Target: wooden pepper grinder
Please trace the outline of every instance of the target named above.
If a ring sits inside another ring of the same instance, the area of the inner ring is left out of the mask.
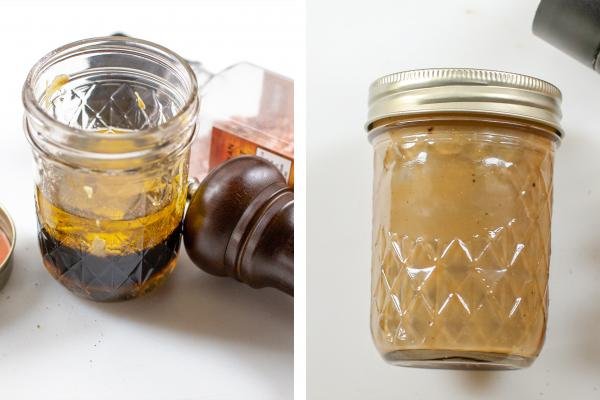
[[[187,252],[193,262],[204,271],[217,276],[230,276],[255,288],[273,287],[293,296],[293,269],[294,225],[293,219],[294,199],[293,191],[287,184],[283,176],[270,162],[254,156],[244,156],[231,159],[214,169],[199,185],[193,193],[184,222],[184,241]]]

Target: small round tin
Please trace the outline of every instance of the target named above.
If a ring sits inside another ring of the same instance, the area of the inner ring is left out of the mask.
[[[16,239],[16,232],[14,224],[5,208],[0,205],[0,230],[6,237],[9,243],[9,250],[4,259],[0,259],[0,290],[5,285],[9,278],[12,268],[12,257],[14,250]]]

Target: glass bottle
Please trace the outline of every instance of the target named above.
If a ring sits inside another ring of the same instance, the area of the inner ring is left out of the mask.
[[[512,73],[467,69],[433,69],[392,74],[375,81],[370,89],[368,132],[374,151],[374,176],[371,328],[376,347],[389,363],[407,366],[453,368],[517,368],[530,365],[539,353],[544,341],[547,317],[552,197],[552,177],[555,150],[562,136],[560,125],[560,92],[556,87],[537,79]]]
[[[101,301],[121,300],[138,296],[160,284],[175,266],[181,239],[181,224],[186,202],[187,180],[190,146],[194,136],[199,102],[195,76],[188,63],[166,48],[142,40],[123,37],[107,37],[80,41],[61,47],[42,58],[29,73],[23,91],[25,110],[25,131],[32,147],[35,163],[35,190],[40,244],[44,265],[55,278],[72,291],[86,298]]]
[[[236,64],[216,74],[206,70],[199,62],[190,62],[196,73],[200,88],[202,108],[199,118],[198,134],[192,150],[195,156],[190,166],[190,175],[200,179],[204,178],[207,172],[228,159],[243,155],[255,155],[268,160],[278,168],[289,184],[293,186],[293,114],[293,80],[258,66],[244,62]]]

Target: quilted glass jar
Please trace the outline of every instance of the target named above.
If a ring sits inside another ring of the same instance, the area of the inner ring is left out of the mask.
[[[437,69],[404,72],[383,77],[371,85],[368,131],[374,150],[374,180],[371,329],[376,347],[387,361],[397,365],[443,368],[517,368],[530,365],[538,355],[544,342],[547,317],[552,197],[552,181],[554,153],[562,135],[560,127],[560,93],[557,88],[541,80],[516,74],[468,69]]]
[[[44,265],[55,278],[72,291],[86,298],[101,301],[121,300],[139,296],[160,284],[175,267],[181,239],[181,223],[185,208],[190,144],[194,136],[198,104],[196,79],[187,62],[167,49],[143,40],[120,37],[111,37],[79,41],[53,51],[39,61],[32,69],[24,85],[25,129],[35,160],[35,191],[40,245]]]

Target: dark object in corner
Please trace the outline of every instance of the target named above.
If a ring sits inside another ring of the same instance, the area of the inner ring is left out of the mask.
[[[534,34],[586,65],[600,72],[600,61],[598,56],[600,49],[600,0],[542,0],[537,10],[533,24],[533,30]]]

